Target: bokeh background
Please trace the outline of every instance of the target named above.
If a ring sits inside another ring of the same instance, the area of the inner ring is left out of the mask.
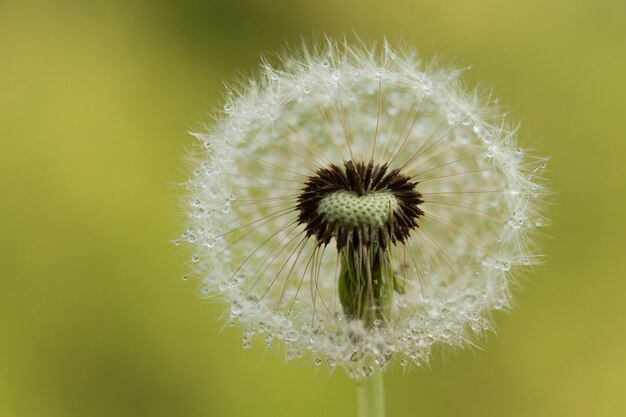
[[[200,303],[192,283],[183,281],[189,256],[170,243],[184,225],[178,206],[179,183],[186,178],[185,147],[193,141],[185,132],[198,126],[212,106],[219,105],[223,81],[256,70],[261,52],[270,52],[322,33],[337,35],[357,33],[369,39],[403,40],[426,56],[440,55],[463,65],[472,64],[471,78],[492,84],[502,100],[524,124],[523,135],[544,154],[553,155],[550,175],[554,191],[553,225],[545,242],[547,262],[517,296],[518,308],[511,315],[497,315],[498,334],[486,342],[487,349],[439,354],[430,369],[392,370],[386,378],[389,416],[626,416],[626,134],[626,2],[618,0],[415,1],[312,0],[130,1],[58,1],[0,0],[0,417],[114,416],[355,416],[354,384],[340,370],[332,374],[311,365],[284,363],[281,354],[258,347],[243,352],[238,329],[222,329],[219,307]]]

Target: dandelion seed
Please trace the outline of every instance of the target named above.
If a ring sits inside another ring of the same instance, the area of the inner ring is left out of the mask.
[[[231,90],[222,111],[206,131],[192,134],[198,139],[188,182],[190,226],[179,240],[194,244],[193,268],[208,296],[220,295],[230,303],[228,320],[244,327],[244,348],[254,343],[285,346],[287,358],[299,358],[308,350],[316,365],[342,366],[355,378],[371,375],[374,369],[385,369],[394,358],[402,366],[427,364],[436,345],[463,347],[489,329],[489,312],[511,306],[510,281],[539,260],[533,240],[539,227],[545,225],[543,199],[546,193],[541,174],[546,162],[517,144],[517,127],[506,120],[492,99],[464,86],[459,71],[423,62],[414,51],[394,51],[385,43],[384,48],[356,47],[329,41],[322,47],[306,48],[276,66],[262,65],[259,77]]]

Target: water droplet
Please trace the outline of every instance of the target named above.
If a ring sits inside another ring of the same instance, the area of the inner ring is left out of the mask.
[[[362,373],[365,377],[369,377],[373,374],[374,370],[372,366],[364,366],[362,369]]]
[[[506,270],[510,269],[510,264],[506,261],[501,261],[499,260],[495,262],[494,267],[495,269],[502,270],[506,271]]]
[[[231,304],[231,313],[236,316],[238,316],[243,310],[243,306],[237,302],[235,301],[234,300]]]
[[[476,295],[472,294],[466,294],[464,298],[465,303],[472,305],[475,303],[476,303],[477,299]]]
[[[249,338],[245,337],[243,339],[243,349],[249,349],[251,346],[251,342]]]
[[[199,262],[200,258],[198,255],[193,255],[192,258],[192,260],[194,263]]]
[[[189,277],[189,276],[188,274],[184,274],[182,278],[183,281],[187,281]]]
[[[322,361],[322,359],[320,358],[315,358],[314,361],[315,365],[319,365],[317,366],[321,365]]]

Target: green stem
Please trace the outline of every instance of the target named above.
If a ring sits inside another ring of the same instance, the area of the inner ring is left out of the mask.
[[[363,378],[358,381],[357,384],[358,417],[385,417],[384,384],[383,373],[379,371],[375,371],[374,374],[369,377]]]

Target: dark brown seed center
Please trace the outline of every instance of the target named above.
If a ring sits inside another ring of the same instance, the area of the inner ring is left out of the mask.
[[[418,207],[423,201],[420,194],[416,189],[417,184],[397,169],[389,170],[387,164],[377,165],[372,163],[345,161],[343,169],[333,164],[318,170],[315,176],[309,177],[298,199],[298,223],[305,225],[307,236],[316,238],[318,246],[327,245],[334,236],[339,251],[349,243],[355,247],[362,245],[379,247],[384,250],[389,243],[405,242],[412,230],[418,228],[417,219],[425,213]]]

